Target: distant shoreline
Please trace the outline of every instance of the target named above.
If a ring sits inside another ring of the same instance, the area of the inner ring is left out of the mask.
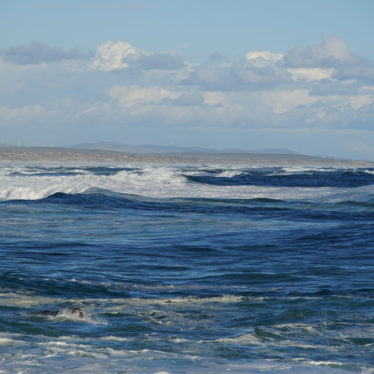
[[[93,149],[85,149],[53,147],[26,147],[2,146],[0,149],[0,162],[5,163],[13,162],[28,163],[42,162],[51,163],[67,163],[78,162],[83,163],[87,162],[106,163],[138,163],[193,164],[197,163],[202,164],[235,164],[251,166],[285,166],[290,165],[331,167],[374,167],[374,162],[355,160],[344,160],[332,158],[312,156],[298,154],[242,153],[204,153],[194,152],[142,153],[131,153],[111,150]]]

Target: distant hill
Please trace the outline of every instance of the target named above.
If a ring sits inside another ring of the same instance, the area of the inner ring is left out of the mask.
[[[293,155],[299,154],[296,152],[288,149],[278,148],[264,148],[262,149],[256,149],[251,151],[251,153],[264,154],[295,154]]]
[[[193,147],[177,147],[171,146],[149,145],[131,145],[112,142],[97,142],[95,143],[83,143],[65,147],[72,149],[88,149],[107,150],[125,152],[138,154],[149,153],[170,153],[185,152],[189,152],[196,153],[194,152],[209,153],[214,152],[214,150],[209,149],[205,148]]]
[[[218,149],[205,148],[201,147],[183,147],[171,146],[149,145],[131,145],[112,142],[97,142],[95,143],[84,143],[68,146],[66,148],[74,149],[95,150],[106,150],[138,154],[151,154],[174,153],[242,153],[249,154],[247,153],[266,154],[298,154],[295,152],[287,149],[275,148],[268,148],[252,150],[246,150],[234,148],[218,150]]]
[[[28,146],[16,146],[6,145],[0,146],[0,162],[16,162],[20,161],[31,162],[41,161],[46,162],[83,162],[87,161],[98,162],[137,162],[164,163],[171,164],[175,163],[202,164],[225,164],[279,166],[289,165],[293,166],[298,165],[325,167],[326,165],[343,168],[354,167],[366,167],[373,168],[374,162],[359,160],[346,160],[323,156],[304,155],[281,149],[265,149],[253,151],[245,151],[236,149],[216,150],[201,148],[193,148],[154,146],[127,146],[119,144],[110,144],[90,143],[90,144],[62,147]]]

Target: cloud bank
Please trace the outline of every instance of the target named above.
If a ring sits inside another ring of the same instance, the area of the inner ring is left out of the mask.
[[[37,42],[30,43],[32,44],[21,46],[16,46],[0,51],[0,56],[6,61],[14,64],[23,65],[32,65],[42,63],[58,62],[64,60],[76,60],[87,59],[88,54],[83,52],[80,48],[74,48],[64,51],[57,47],[51,47],[45,44]]]
[[[184,65],[183,59],[171,53],[151,53],[137,49],[127,42],[118,41],[120,42],[109,41],[97,47],[95,58],[92,60],[90,65],[92,69],[104,71],[115,71],[130,68],[144,70],[150,69],[163,70],[163,69],[170,70],[182,68]]]
[[[372,135],[374,131],[374,63],[354,54],[343,39],[336,36],[327,36],[322,38],[319,44],[308,46],[296,46],[288,51],[248,50],[241,59],[229,59],[217,53],[203,63],[191,62],[171,52],[147,51],[137,48],[127,41],[108,41],[98,46],[93,57],[76,48],[65,51],[36,42],[27,46],[10,48],[0,52],[0,97],[4,98],[0,113],[0,118],[8,130],[14,123],[18,126],[45,126],[54,118],[54,126],[61,129],[71,123],[82,140],[88,125],[96,128],[99,134],[112,134],[115,138],[118,133],[134,134],[141,128],[157,134],[170,134],[171,126],[178,129],[181,138],[188,135],[193,142],[193,132],[197,143],[202,139],[199,134],[211,134],[213,140],[215,132],[238,133],[241,141],[244,134],[273,131],[284,131],[292,140],[292,134],[304,132],[310,135],[328,131],[336,136],[347,131],[364,131]],[[75,67],[75,61],[82,61]],[[289,147],[293,144],[280,144]]]

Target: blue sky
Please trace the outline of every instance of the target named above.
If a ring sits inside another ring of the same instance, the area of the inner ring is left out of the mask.
[[[343,0],[305,1],[246,0],[184,1],[156,0],[152,1],[78,0],[9,0],[0,3],[0,135],[5,143],[60,145],[91,141],[117,141],[132,144],[190,145],[221,148],[239,147],[248,149],[269,147],[286,148],[305,153],[374,160],[374,27],[373,22],[374,2],[370,0],[347,1]]]

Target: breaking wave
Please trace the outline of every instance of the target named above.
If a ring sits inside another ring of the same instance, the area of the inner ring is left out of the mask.
[[[216,169],[186,167],[182,168],[172,167],[103,167],[18,167],[1,169],[0,174],[2,181],[0,188],[0,200],[37,200],[55,195],[59,193],[76,195],[90,193],[95,190],[107,191],[113,194],[134,195],[153,198],[202,198],[225,199],[264,199],[301,200],[332,199],[336,197],[342,201],[349,200],[342,195],[354,195],[356,190],[360,194],[371,193],[374,182],[374,169],[352,169],[348,170],[328,168],[323,169],[279,168],[231,169],[214,168]]]

